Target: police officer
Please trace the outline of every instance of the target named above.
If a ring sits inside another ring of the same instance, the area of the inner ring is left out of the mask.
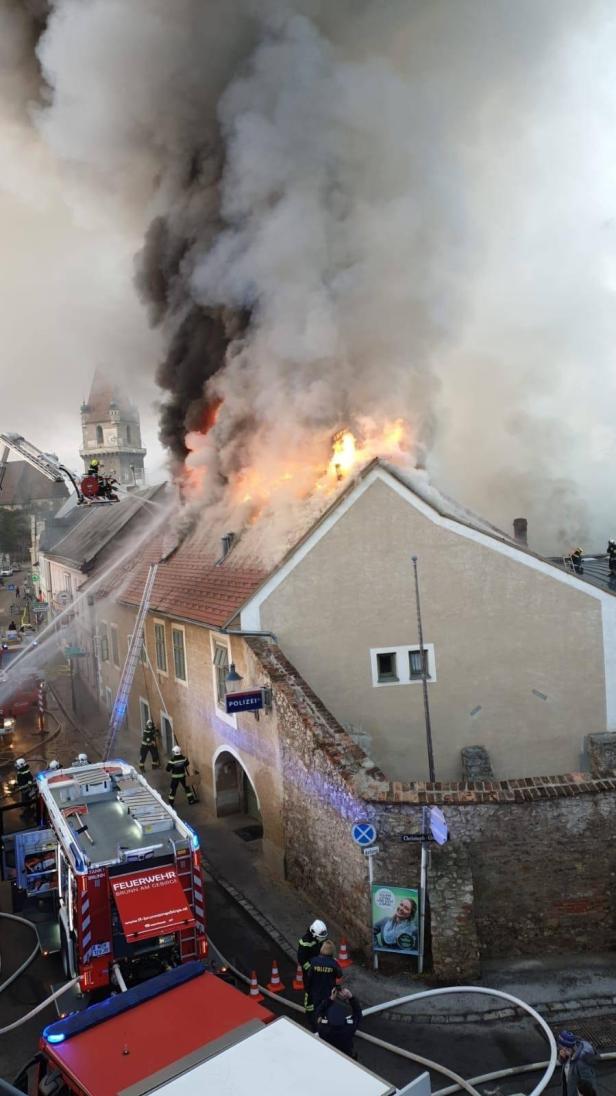
[[[196,800],[194,793],[191,787],[187,785],[186,779],[190,764],[188,758],[182,754],[180,747],[176,745],[172,748],[171,757],[166,767],[166,771],[171,774],[171,784],[168,799],[170,804],[174,805],[178,784],[181,784],[186,793],[189,804],[194,804]]]
[[[297,955],[297,961],[302,970],[305,975],[309,968],[311,959],[315,957],[319,954],[322,943],[327,939],[328,933],[326,924],[322,920],[316,919],[309,927],[298,942]]]
[[[22,817],[25,817],[34,810],[35,788],[35,783],[29,766],[27,762],[24,758],[18,758],[15,763],[18,788],[21,795],[22,809]]]
[[[326,940],[321,946],[319,955],[311,959],[308,969],[304,975],[305,994],[304,999],[304,1007],[307,1018],[313,1030],[317,1030],[315,1013],[318,1006],[329,998],[336,982],[342,978],[342,971],[335,958],[335,946],[331,940]]]
[[[319,1037],[340,1051],[352,1057],[356,1057],[353,1053],[353,1046],[354,1036],[363,1014],[359,1003],[348,988],[336,985],[331,991],[329,998],[322,1001],[316,1010],[316,1023]]]
[[[140,752],[139,768],[141,772],[145,772],[145,761],[149,752],[152,758],[152,769],[160,769],[160,760],[157,742],[157,736],[158,732],[153,720],[148,719],[143,730]]]

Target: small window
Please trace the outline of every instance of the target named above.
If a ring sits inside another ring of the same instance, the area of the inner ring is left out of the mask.
[[[103,435],[103,431],[102,426],[98,425],[96,427],[96,439],[97,445],[102,445],[104,441]]]
[[[150,707],[148,702],[142,698],[139,699],[140,721],[142,730],[145,728],[146,724],[151,717],[150,712]]]
[[[395,652],[377,653],[377,659],[378,681],[398,681],[396,669],[396,656]]]
[[[214,644],[213,662],[215,670],[217,705],[222,708],[225,708],[226,686],[226,678],[229,668],[229,657],[227,647],[218,644]]]
[[[106,624],[100,624],[100,653],[101,661],[109,661],[109,642]]]
[[[165,637],[165,625],[161,623],[154,623],[155,641],[156,666],[159,671],[166,674],[167,670],[166,640]]]
[[[172,642],[174,666],[175,678],[180,681],[186,682],[186,664],[184,638],[184,631],[178,628],[172,626]]]
[[[117,626],[111,624],[110,628],[112,661],[115,667],[119,668],[120,664],[118,633]]]
[[[409,651],[409,673],[411,679],[422,678],[422,651],[419,649]],[[423,668],[426,678],[430,678],[428,652],[424,647],[423,654]]]
[[[139,659],[142,665],[147,665],[147,657],[145,644],[146,643],[142,642]],[[132,633],[127,635],[127,651],[129,651],[132,640]]]
[[[126,440],[128,445],[130,445],[132,441],[131,434],[131,429],[130,425],[126,425]]]

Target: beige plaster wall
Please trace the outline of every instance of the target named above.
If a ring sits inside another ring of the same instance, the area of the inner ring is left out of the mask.
[[[480,742],[489,749],[495,773],[499,778],[568,771],[579,767],[583,735],[606,728],[601,609],[598,599],[430,521],[385,483],[377,479],[261,605],[261,627],[275,632],[283,651],[340,722],[371,734],[373,758],[392,779],[410,780],[427,776],[422,688],[420,683],[373,688],[369,648],[417,644],[418,638],[411,556],[418,555],[425,642],[435,645],[437,679],[428,685],[437,778],[454,779],[461,775],[460,749]]]

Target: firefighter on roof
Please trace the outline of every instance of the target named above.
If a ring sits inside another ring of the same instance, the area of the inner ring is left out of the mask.
[[[178,784],[181,784],[187,796],[188,803],[193,804],[197,801],[193,790],[187,783],[186,779],[190,764],[188,758],[183,755],[180,747],[176,745],[172,748],[171,757],[166,767],[166,771],[171,774],[171,784],[168,799],[172,807],[175,801]]]
[[[33,811],[35,795],[35,783],[29,766],[27,762],[24,758],[18,758],[15,763],[15,767],[17,776],[17,783],[21,796],[22,808],[22,817],[25,817]]]
[[[145,772],[145,763],[148,753],[152,754],[152,770],[160,768],[160,760],[157,739],[158,731],[152,719],[148,719],[143,730],[140,752],[139,768],[141,772]]]
[[[613,538],[608,541],[607,550],[608,562],[610,577],[616,576],[616,542]]]

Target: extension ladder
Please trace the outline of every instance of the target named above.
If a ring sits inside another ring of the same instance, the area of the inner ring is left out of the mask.
[[[125,717],[127,710],[129,698],[136,670],[140,661],[146,617],[157,572],[158,564],[151,564],[149,569],[127,654],[110,718],[103,756],[105,760],[109,759],[112,753],[117,732]]]

